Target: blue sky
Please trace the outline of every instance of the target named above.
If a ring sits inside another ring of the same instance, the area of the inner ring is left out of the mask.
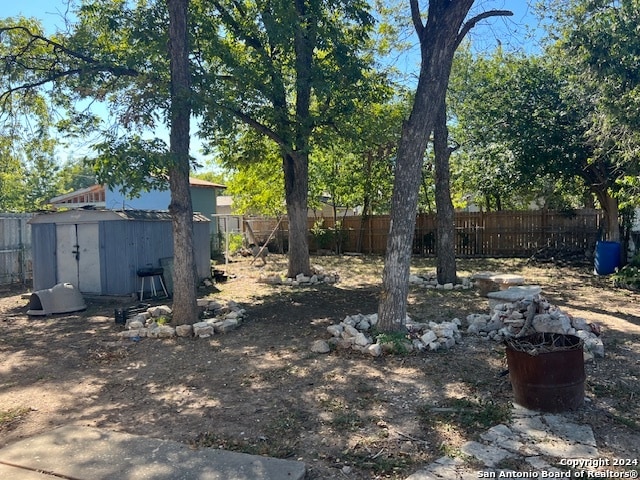
[[[510,17],[493,18],[482,22],[470,32],[469,37],[472,42],[474,50],[492,52],[500,41],[504,49],[515,50],[534,51],[538,50],[536,37],[541,35],[537,20],[529,4],[534,0],[477,0],[470,14],[476,14],[489,9],[504,9],[513,11],[514,15]],[[67,10],[68,0],[0,0],[0,17],[7,17],[21,15],[37,18],[43,22],[45,29],[49,32],[64,28],[63,16]],[[410,52],[396,60],[396,67],[409,72],[418,70],[419,56],[415,53]],[[199,145],[194,135],[192,139],[192,154],[198,158]],[[160,137],[167,138],[167,133],[157,132]],[[62,159],[66,158],[66,152],[62,154]]]
[[[503,18],[496,18],[484,21],[474,29],[470,35],[472,40],[478,49],[493,50],[499,39],[503,46],[509,48],[531,50],[534,46],[529,34],[533,32],[539,32],[537,20],[532,9],[529,5],[534,0],[476,0],[476,4],[473,8],[471,13],[478,13],[490,9],[506,9],[514,12],[513,17]],[[62,17],[67,10],[67,0],[24,0],[20,1],[8,0],[0,0],[0,13],[1,17],[15,16],[20,14],[42,20],[48,30],[53,30],[65,26]]]

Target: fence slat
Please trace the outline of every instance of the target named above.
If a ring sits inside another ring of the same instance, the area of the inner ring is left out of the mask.
[[[563,249],[574,251],[593,250],[602,224],[603,212],[593,209],[583,209],[568,213],[543,210],[526,211],[474,212],[455,212],[455,243],[456,255],[460,257],[527,257],[544,248]],[[363,219],[359,216],[350,216],[340,220],[343,233],[342,251],[381,254],[385,253],[390,219],[388,215],[377,215]],[[436,255],[437,224],[435,214],[419,214],[416,219],[413,249],[415,254],[430,256]],[[264,241],[276,225],[277,219],[251,217],[250,221],[256,238]],[[285,218],[281,226],[281,236],[286,239],[288,232],[288,223]],[[334,228],[334,222],[332,218],[324,218],[324,228]],[[310,233],[310,247],[313,251],[316,247]],[[309,229],[318,219],[309,218]]]
[[[16,283],[23,283],[32,279],[31,234],[31,227],[27,222],[34,214],[22,214],[0,213],[0,285]]]

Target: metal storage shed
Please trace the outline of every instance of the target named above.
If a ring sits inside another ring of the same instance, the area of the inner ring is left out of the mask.
[[[169,213],[164,211],[127,210],[122,211],[78,209],[38,215],[30,220],[32,236],[33,268],[33,291],[50,288],[59,283],[72,283],[82,293],[100,295],[129,295],[140,290],[140,281],[136,272],[143,267],[160,267],[160,260],[173,256],[172,222]],[[194,214],[194,245],[197,273],[200,280],[210,276],[209,220],[201,214]]]

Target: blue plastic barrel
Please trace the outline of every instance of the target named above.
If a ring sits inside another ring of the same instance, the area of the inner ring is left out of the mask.
[[[607,275],[615,272],[616,268],[620,266],[620,258],[621,246],[620,242],[608,241],[599,241],[596,243],[595,258],[595,273],[599,275]]]

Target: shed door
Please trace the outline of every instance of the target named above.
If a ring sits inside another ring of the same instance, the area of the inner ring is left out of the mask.
[[[70,283],[76,286],[80,292],[101,294],[101,282],[99,254],[99,227],[97,223],[90,224],[60,224],[56,226],[57,250],[57,263],[58,283]]]

